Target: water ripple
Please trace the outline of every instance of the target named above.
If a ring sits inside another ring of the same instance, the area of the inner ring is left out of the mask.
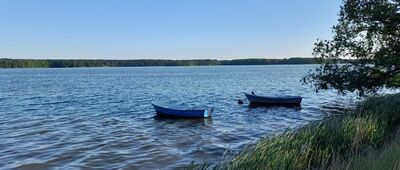
[[[0,169],[85,169],[90,168],[113,169],[165,169],[182,167],[191,162],[218,161],[228,152],[236,152],[262,137],[282,132],[289,128],[294,128],[314,120],[318,120],[329,114],[335,114],[353,101],[352,96],[338,96],[335,92],[329,91],[316,95],[312,90],[299,83],[300,78],[316,65],[300,65],[298,66],[247,66],[225,67],[162,67],[140,68],[85,68],[63,69],[0,69],[0,137],[2,141],[0,145]],[[206,105],[216,108],[211,119],[167,119],[156,117],[150,102],[157,100],[174,103],[184,103],[195,106]],[[301,108],[291,108],[277,107],[269,108],[249,107],[246,99],[244,105],[237,105],[237,99],[244,99],[243,92],[253,90],[268,95],[301,95],[305,97]]]

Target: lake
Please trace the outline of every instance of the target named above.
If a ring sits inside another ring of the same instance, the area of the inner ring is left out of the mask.
[[[0,154],[0,169],[31,168],[45,169],[50,168],[96,168],[113,169],[117,168],[136,169],[166,169],[182,167],[193,161],[201,163],[205,161],[214,162],[221,160],[223,156],[233,154],[248,144],[256,142],[259,138],[272,135],[322,118],[356,101],[353,95],[342,96],[333,91],[324,91],[317,94],[307,85],[302,85],[300,79],[311,69],[318,65],[266,65],[264,66],[208,66],[186,67],[144,67],[122,68],[88,68],[0,69]],[[158,101],[181,104],[210,106],[215,109],[211,119],[165,119],[157,118],[151,105],[151,101]],[[243,92],[253,91],[260,94],[271,95],[300,95],[304,97],[301,108],[269,107],[248,108],[248,100],[242,105],[237,104],[237,99],[245,99]]]

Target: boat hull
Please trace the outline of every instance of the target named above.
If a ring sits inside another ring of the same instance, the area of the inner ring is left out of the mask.
[[[300,105],[302,100],[302,97],[298,96],[294,96],[278,97],[273,97],[259,96],[245,93],[246,97],[250,102],[250,104],[255,105]]]
[[[167,117],[172,117],[191,118],[205,118],[210,117],[213,110],[214,109],[200,109],[196,110],[188,109],[178,109],[170,108],[152,103],[153,107],[156,112],[158,116]]]

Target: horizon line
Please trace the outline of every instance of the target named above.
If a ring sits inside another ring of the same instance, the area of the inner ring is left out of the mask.
[[[172,59],[154,58],[146,58],[128,59],[115,59],[91,58],[34,58],[36,59],[30,58],[14,58],[0,57],[0,59],[20,60],[216,60],[220,61],[229,60],[235,60],[254,59],[264,59],[275,60],[273,59],[280,60],[286,59],[301,58],[315,58],[312,56],[297,56],[299,57],[294,57],[276,58],[259,58],[255,57],[245,58],[225,59],[218,59],[204,58],[200,58],[182,59]]]

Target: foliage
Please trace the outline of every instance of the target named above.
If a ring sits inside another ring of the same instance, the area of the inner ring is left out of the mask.
[[[368,98],[347,114],[332,116],[318,122],[313,123],[298,129],[290,130],[282,134],[273,137],[261,139],[258,143],[245,149],[231,160],[223,164],[220,169],[325,169],[331,167],[333,162],[340,160],[346,160],[355,155],[363,154],[370,148],[378,148],[391,138],[399,124],[400,118],[400,94]]]
[[[221,61],[221,65],[264,65],[283,64],[314,64],[316,63],[314,59],[312,58],[291,58],[287,59],[245,59],[227,60],[223,60]]]
[[[366,154],[359,154],[352,157],[348,160],[342,160],[334,163],[328,168],[333,170],[342,169],[353,169],[374,170],[379,169],[383,170],[388,169],[386,170],[391,170],[400,169],[400,135],[392,142],[387,144],[383,147],[378,149],[372,149]]]
[[[0,68],[25,68],[48,67],[52,68],[69,67],[123,67],[146,66],[182,66],[203,65],[214,65],[218,64],[218,60],[143,60],[84,60],[40,60],[18,59],[0,59]]]
[[[210,60],[206,59],[200,60],[147,60],[143,59],[137,60],[39,60],[17,59],[0,59],[0,68],[33,68],[48,67],[52,68],[67,67],[129,67],[152,66],[193,66],[216,65],[255,65],[278,64],[315,64],[314,60],[311,58],[291,58],[287,59],[251,59],[229,60]]]
[[[314,55],[318,60],[325,63],[303,79],[303,83],[313,85],[317,90],[333,88],[344,94],[348,91],[358,91],[361,96],[367,93],[374,93],[383,87],[390,88],[396,88],[400,87],[400,0],[344,0],[340,10],[338,24],[333,27],[334,36],[332,40],[320,40],[315,44]],[[341,63],[345,60],[346,64]]]

